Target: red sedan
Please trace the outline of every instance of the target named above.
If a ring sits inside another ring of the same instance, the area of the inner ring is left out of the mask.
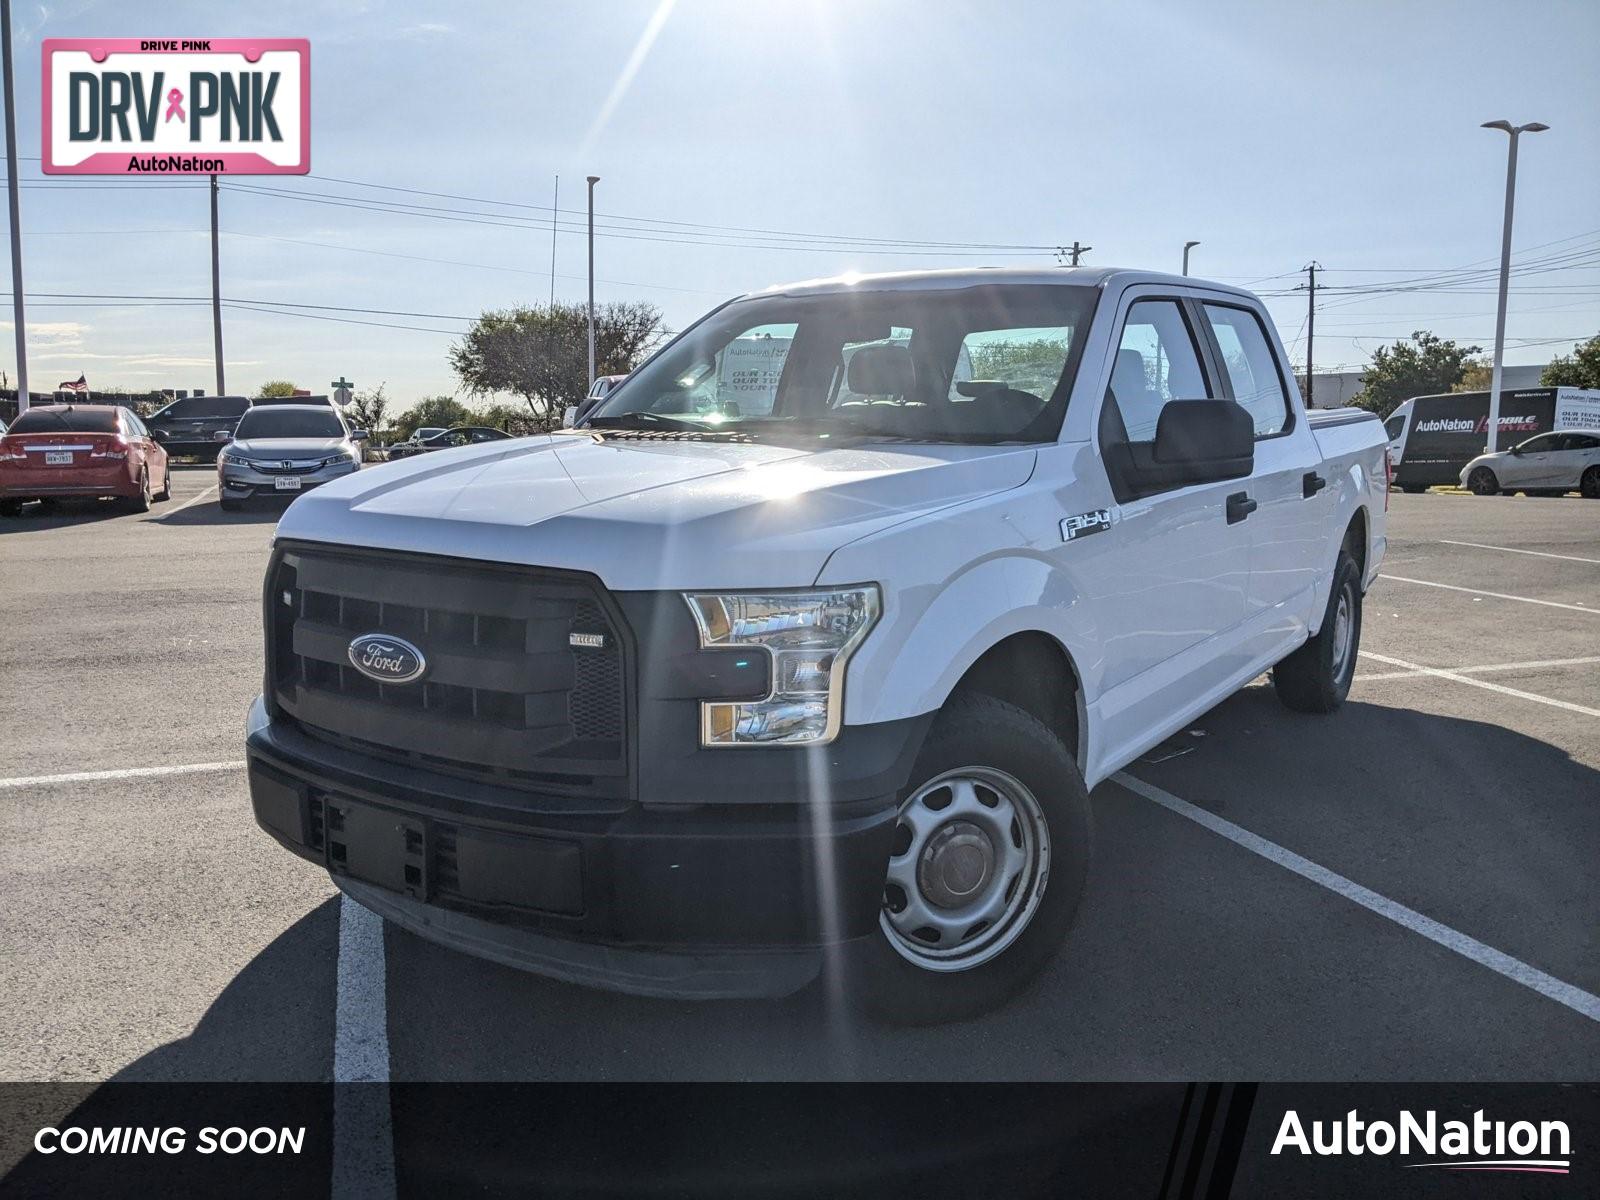
[[[147,511],[152,501],[170,499],[171,483],[167,452],[156,442],[135,412],[119,406],[66,404],[35,406],[19,416],[0,440],[0,516],[15,516],[28,499],[120,497],[134,511]]]

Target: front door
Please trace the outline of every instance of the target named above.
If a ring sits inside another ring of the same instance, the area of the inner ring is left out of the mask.
[[[1190,697],[1210,690],[1234,670],[1232,646],[1245,615],[1249,579],[1250,521],[1230,518],[1229,497],[1249,490],[1249,478],[1185,486],[1120,502],[1107,491],[1107,536],[1087,536],[1098,514],[1062,513],[1062,540],[1056,552],[1065,569],[1081,580],[1099,638],[1098,738],[1090,753],[1096,762],[1124,761],[1141,750],[1151,728],[1185,706]],[[1120,332],[1099,422],[1101,449],[1117,438],[1132,443],[1153,441],[1161,410],[1171,401],[1221,395],[1206,373],[1188,306],[1176,298],[1138,294],[1123,301]]]

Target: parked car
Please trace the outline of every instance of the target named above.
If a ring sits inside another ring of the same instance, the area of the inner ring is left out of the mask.
[[[1328,714],[1345,700],[1357,659],[1364,593],[1385,554],[1385,430],[1372,413],[1306,410],[1263,302],[1233,286],[1137,271],[1080,270],[915,272],[777,287],[719,307],[660,351],[576,430],[339,481],[293,504],[280,522],[265,587],[266,689],[247,718],[246,746],[255,819],[285,847],[324,868],[354,900],[420,936],[539,973],[648,995],[781,996],[823,972],[888,1020],[919,1022],[961,1017],[1000,1003],[1034,978],[1066,938],[1084,885],[1092,838],[1088,791],[1266,670],[1289,708]],[[792,338],[783,371],[764,372],[765,394],[721,359],[762,332]]]
[[[424,439],[409,440],[390,447],[390,461],[401,459],[426,452],[494,441],[510,440],[511,435],[504,431],[490,427],[462,426],[440,431]]]
[[[446,427],[419,427],[407,438],[395,443],[389,447],[388,454],[390,460],[409,457],[420,443],[447,431]]]
[[[1469,461],[1459,474],[1461,485],[1477,495],[1509,494],[1520,491],[1530,494],[1560,495],[1576,489],[1586,498],[1600,499],[1600,435],[1581,432],[1550,432],[1524,441],[1508,450],[1479,456]]]
[[[209,461],[214,459],[219,448],[231,437],[240,419],[251,406],[252,400],[241,396],[199,396],[177,399],[155,413],[145,422],[153,435],[171,455],[196,456]]]
[[[0,439],[0,516],[15,516],[28,499],[49,500],[61,497],[120,498],[134,511],[148,511],[152,500],[168,500],[171,495],[169,456],[133,410],[114,405],[36,405],[19,415]]]
[[[226,510],[238,510],[252,497],[264,493],[274,495],[297,494],[359,470],[361,457],[359,443],[368,439],[367,430],[351,430],[338,409],[325,405],[276,405],[252,407],[239,422],[234,438],[220,452],[217,459],[220,506]]]

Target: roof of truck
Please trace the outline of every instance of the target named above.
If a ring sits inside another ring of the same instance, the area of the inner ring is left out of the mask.
[[[1095,266],[1058,268],[1012,267],[951,268],[862,274],[854,272],[832,277],[772,285],[753,294],[778,294],[793,295],[824,294],[855,290],[885,291],[950,289],[995,284],[1103,286],[1114,282],[1122,286],[1138,283],[1196,286],[1248,295],[1242,288],[1197,277],[1175,276],[1166,273],[1128,268]]]

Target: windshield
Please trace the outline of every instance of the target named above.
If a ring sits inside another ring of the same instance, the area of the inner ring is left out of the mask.
[[[813,296],[761,296],[729,304],[689,330],[633,375],[582,423],[585,427],[711,430],[762,435],[856,436],[924,441],[1052,441],[1058,434],[1095,291],[1079,286],[1004,284],[949,290],[852,291]]]
[[[342,438],[346,432],[339,418],[332,410],[273,408],[251,408],[240,421],[235,434],[237,439]]]
[[[68,432],[97,433],[118,433],[117,409],[100,407],[96,408],[32,408],[20,415],[10,427],[9,432],[15,434]]]

